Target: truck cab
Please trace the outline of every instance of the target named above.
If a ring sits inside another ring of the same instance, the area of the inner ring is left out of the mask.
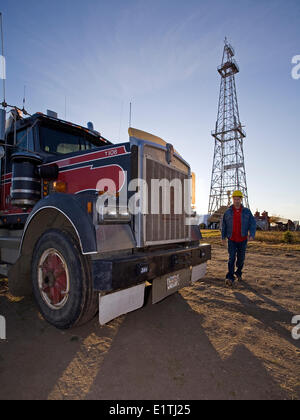
[[[12,155],[18,153],[27,153],[38,154],[44,163],[50,162],[54,160],[59,160],[64,157],[98,148],[110,142],[102,137],[99,133],[80,126],[45,115],[41,113],[37,113],[29,118],[21,118],[19,113],[14,112],[8,121],[6,128],[5,155],[1,162],[1,176],[5,183],[1,182],[1,205],[0,209],[1,213],[0,222],[2,226],[8,225],[17,227],[18,224],[23,225],[32,207],[23,206],[24,213],[20,213],[20,206],[14,206],[11,201]],[[15,218],[14,219],[14,213],[21,217]]]
[[[144,304],[145,286],[152,287],[152,302],[156,303],[171,294],[203,277],[206,271],[206,264],[211,256],[210,245],[202,243],[201,231],[193,219],[191,208],[191,168],[171,144],[152,134],[133,128],[129,128],[129,141],[118,144],[112,143],[91,127],[87,128],[59,119],[55,116],[38,113],[25,118],[15,109],[6,123],[5,133],[1,142],[4,152],[1,162],[0,209],[0,228],[1,274],[7,275],[11,292],[18,295],[33,293],[40,311],[46,320],[58,328],[69,328],[86,322],[99,311],[99,320],[101,325],[120,315],[139,308]]]

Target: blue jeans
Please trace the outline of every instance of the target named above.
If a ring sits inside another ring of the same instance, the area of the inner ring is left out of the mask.
[[[226,276],[226,278],[230,279],[230,280],[234,281],[235,265],[236,262],[237,271],[236,269],[236,274],[240,276],[242,275],[242,270],[244,265],[247,243],[247,239],[241,242],[236,242],[229,239],[228,240],[228,251],[229,255],[228,268],[228,272]]]

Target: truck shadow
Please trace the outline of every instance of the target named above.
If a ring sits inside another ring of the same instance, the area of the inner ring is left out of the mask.
[[[86,398],[91,399],[165,399],[193,399],[279,399],[288,398],[287,394],[278,386],[262,364],[243,344],[237,345],[229,358],[224,361],[209,339],[203,326],[203,317],[194,311],[180,294],[176,294],[155,305],[148,304],[141,310],[127,315],[117,334],[100,370]]]
[[[0,392],[0,399],[115,399],[119,400],[134,399],[140,400],[153,399],[157,400],[166,399],[284,399],[290,397],[270,376],[262,364],[243,344],[237,345],[229,358],[223,360],[210,341],[203,325],[203,317],[194,311],[180,294],[174,294],[161,302],[153,305],[148,302],[143,308],[112,321],[105,326],[100,327],[96,318],[87,324],[69,331],[60,331],[47,324],[39,315],[32,299],[26,298],[21,302],[12,304],[0,298],[2,312],[7,315],[8,333],[7,341],[0,344],[0,374],[2,386]]]
[[[4,400],[25,399],[46,399],[50,394],[62,398],[69,394],[71,398],[79,396],[72,393],[73,383],[76,392],[76,380],[87,372],[80,371],[81,364],[78,355],[84,359],[84,351],[88,352],[94,345],[94,336],[96,331],[99,336],[96,344],[108,343],[113,335],[112,326],[100,328],[97,318],[82,326],[71,330],[58,330],[46,322],[39,313],[33,297],[26,297],[18,302],[10,300],[7,295],[1,295],[0,300],[0,313],[6,318],[6,340],[0,340],[0,399]],[[70,373],[70,367],[73,371],[69,378],[68,389],[64,394],[63,388],[59,395],[55,394],[58,383],[64,372]],[[98,350],[98,356],[106,352]]]

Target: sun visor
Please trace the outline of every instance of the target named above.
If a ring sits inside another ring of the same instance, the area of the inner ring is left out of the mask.
[[[139,139],[140,140],[147,141],[161,145],[165,147],[167,147],[167,145],[168,143],[161,138],[150,133],[134,128],[130,127],[128,130],[129,136],[131,138]],[[181,156],[175,149],[174,151],[177,155]]]

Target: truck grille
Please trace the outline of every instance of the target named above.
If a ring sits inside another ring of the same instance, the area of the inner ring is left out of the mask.
[[[182,242],[190,239],[190,227],[185,225],[186,215],[184,211],[184,179],[188,179],[188,167],[184,165],[177,158],[173,157],[173,161],[170,166],[167,164],[165,151],[154,149],[149,154],[150,148],[149,146],[147,152],[144,156],[145,177],[148,187],[148,214],[144,215],[144,244],[149,245],[163,243],[178,242]],[[161,188],[155,192],[151,187],[151,179],[156,179],[161,180],[165,179],[174,183],[172,188],[170,188],[168,193]],[[157,206],[158,214],[151,214],[151,204],[152,194]],[[163,207],[164,202],[168,204],[170,210],[169,214],[164,214]],[[179,204],[177,200],[181,201],[182,212],[179,214],[175,214]],[[175,178],[181,182],[176,181],[177,185],[173,181]],[[175,204],[175,198],[177,201]]]

